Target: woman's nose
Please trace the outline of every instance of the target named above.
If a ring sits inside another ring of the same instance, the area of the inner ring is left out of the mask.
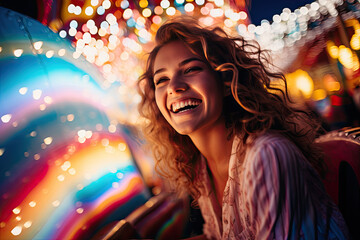
[[[186,82],[182,79],[179,77],[173,77],[175,78],[171,79],[168,85],[167,92],[168,90],[168,94],[173,94],[182,92],[187,90],[188,88],[188,86]]]

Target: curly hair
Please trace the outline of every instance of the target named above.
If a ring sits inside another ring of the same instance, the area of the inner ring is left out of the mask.
[[[147,61],[146,69],[143,75],[138,80],[138,90],[142,99],[139,105],[140,116],[144,118],[143,132],[151,148],[156,164],[156,170],[170,181],[181,192],[185,191],[191,194],[195,200],[199,197],[200,184],[197,180],[197,170],[200,153],[188,136],[177,133],[163,117],[155,102],[155,88],[153,80],[153,65],[158,52],[167,43],[178,40],[182,41],[189,49],[193,53],[206,61],[221,79],[225,87],[231,94],[224,99],[223,112],[229,139],[233,136],[239,136],[242,140],[242,146],[246,145],[246,140],[251,136],[263,133],[269,130],[279,132],[295,143],[313,166],[321,175],[325,168],[319,150],[314,146],[313,142],[320,127],[319,121],[315,120],[311,114],[299,108],[294,107],[289,97],[285,78],[282,73],[270,70],[271,63],[267,51],[262,51],[256,42],[246,40],[240,36],[234,37],[229,36],[223,29],[216,27],[212,29],[200,26],[195,20],[186,18],[177,18],[163,24],[158,30],[156,36],[156,45],[149,55]],[[283,83],[282,87],[273,84],[279,81]],[[239,157],[244,153],[238,150]]]

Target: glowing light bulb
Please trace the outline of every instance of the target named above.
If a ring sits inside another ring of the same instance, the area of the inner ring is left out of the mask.
[[[109,124],[108,131],[111,133],[115,133],[116,131],[116,126],[112,124],[110,126]]]
[[[95,26],[95,21],[91,19],[89,19],[86,24],[87,28],[89,29]]]
[[[76,211],[78,214],[82,214],[84,211],[84,209],[83,208],[80,208],[76,209]]]
[[[99,4],[99,0],[91,0],[91,5],[93,6],[97,6]]]
[[[74,4],[70,4],[67,9],[70,14],[73,13],[74,13],[75,9],[75,5]]]
[[[52,143],[53,139],[52,137],[47,137],[44,139],[44,142],[46,145],[50,145]]]
[[[77,32],[77,30],[76,29],[71,27],[68,32],[70,36],[75,36]]]
[[[123,14],[123,18],[126,19],[130,19],[128,18],[132,17],[133,13],[131,9],[127,8],[124,12]]]
[[[2,116],[1,119],[3,123],[7,123],[11,120],[12,116],[11,114],[6,114]]]
[[[21,226],[17,226],[11,230],[11,233],[15,236],[16,236],[20,235],[22,231],[22,227]]]
[[[100,15],[103,15],[105,12],[105,8],[103,6],[99,6],[97,9],[97,13]]]
[[[74,10],[74,14],[76,15],[80,15],[82,11],[82,8],[80,6],[76,6]]]
[[[34,47],[37,51],[38,50],[42,47],[43,43],[42,41],[39,41],[34,43]]]
[[[148,1],[146,0],[140,0],[139,2],[139,6],[142,8],[146,8],[148,5]]]
[[[355,33],[352,37],[350,41],[351,48],[355,50],[360,50],[360,33]]]
[[[74,114],[68,114],[67,117],[67,121],[72,122],[73,121],[75,117]]]
[[[44,102],[48,104],[51,104],[53,101],[51,97],[50,96],[46,96],[45,98],[44,96]]]
[[[94,13],[94,9],[90,6],[88,6],[85,10],[85,14],[88,16],[90,16]]]
[[[166,9],[166,14],[170,16],[171,16],[175,15],[176,11],[176,9],[174,7],[170,7]]]
[[[332,57],[333,59],[337,59],[339,55],[339,50],[337,46],[335,46],[334,42],[330,41],[329,40],[326,44],[327,51],[331,58]]]
[[[47,58],[49,58],[53,57],[54,53],[54,51],[52,50],[48,50],[50,51],[47,51],[45,55],[46,55]]]
[[[15,214],[19,214],[21,212],[21,208],[19,207],[17,207],[13,209],[13,213]]]
[[[46,105],[44,104],[40,104],[39,108],[42,112],[43,111],[46,109]]]
[[[200,6],[204,4],[205,2],[205,0],[195,0],[195,3]]]
[[[300,69],[295,72],[296,86],[303,94],[305,98],[306,97],[307,98],[311,96],[313,91],[314,85],[312,78],[310,77],[308,73]]]
[[[59,35],[61,38],[65,38],[67,36],[67,32],[65,30],[61,30],[59,33]]]
[[[154,13],[158,15],[161,15],[163,12],[163,8],[159,6],[156,6],[154,9]]]
[[[76,174],[76,170],[74,168],[70,168],[68,171],[70,175],[75,175]]]
[[[216,6],[221,7],[224,5],[224,0],[215,0],[214,2]]]
[[[122,174],[124,173],[118,173],[116,174],[117,178],[122,179],[124,175]]]
[[[24,224],[25,229],[26,228],[30,228],[32,224],[32,221],[26,221]]]
[[[67,171],[71,166],[71,163],[69,161],[65,161],[62,165],[61,168],[63,171]]]
[[[27,87],[23,87],[19,89],[19,93],[22,95],[25,95],[27,93],[28,89]]]
[[[77,134],[78,134],[79,137],[85,137],[86,131],[87,130],[81,129],[83,130],[79,130]]]
[[[170,7],[170,2],[167,0],[163,0],[160,2],[160,6],[165,9],[169,7]]]
[[[14,54],[16,57],[20,57],[23,53],[23,49],[16,49],[15,51],[14,49]]]
[[[56,178],[61,182],[65,180],[65,176],[61,174],[62,175],[60,175]]]
[[[42,90],[38,89],[34,90],[33,91],[33,98],[36,100],[40,99],[40,98],[42,94]]]
[[[56,200],[52,202],[52,204],[54,207],[58,207],[60,205],[60,201],[58,200]]]
[[[124,151],[126,150],[126,144],[124,143],[119,143],[118,145],[118,149],[123,152]]]
[[[194,5],[191,3],[187,3],[186,5],[185,3],[184,10],[187,12],[192,12],[194,9]]]
[[[104,146],[108,146],[109,144],[109,140],[107,138],[103,138],[101,141],[101,144]]]
[[[69,25],[71,28],[75,28],[75,30],[78,26],[78,22],[76,20],[72,20]]]
[[[348,48],[343,45],[339,46],[339,60],[341,64],[345,67],[349,69],[352,69],[353,67],[353,55],[351,49]]]
[[[104,0],[102,4],[102,5],[104,8],[105,9],[109,9],[111,6],[111,2],[108,0]]]
[[[145,17],[150,17],[152,13],[150,9],[149,8],[145,8],[142,12],[142,15]]]

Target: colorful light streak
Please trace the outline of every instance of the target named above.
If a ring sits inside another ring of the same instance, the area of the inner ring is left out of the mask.
[[[118,124],[118,119],[113,116],[124,115],[121,103],[110,95],[98,70],[79,55],[74,57],[75,49],[66,41],[36,21],[0,7],[0,24],[6,28],[0,35],[0,70],[1,74],[0,85],[0,118],[0,239],[88,239],[107,223],[124,218],[133,210],[146,202],[150,195],[133,154],[127,142],[126,134],[133,134],[123,130],[127,128]]]
[[[14,176],[10,184],[1,185],[2,197],[6,196],[6,202],[1,204],[2,213],[0,221],[6,224],[0,231],[1,237],[12,238],[11,230],[17,227],[24,227],[19,239],[37,238],[44,239],[72,239],[76,236],[82,236],[87,234],[102,221],[111,215],[113,211],[117,211],[117,218],[121,219],[134,209],[143,203],[149,196],[142,178],[132,158],[128,148],[118,147],[123,145],[125,141],[121,137],[107,134],[97,133],[86,143],[82,144],[74,142],[70,143],[74,152],[70,155],[68,149],[69,143],[63,144],[63,148],[58,145],[57,150],[53,150],[36,162],[33,159],[32,164],[21,167],[26,169],[27,175]],[[25,229],[24,224],[29,221],[33,222],[31,228]],[[104,147],[102,139],[107,139],[110,143]],[[62,167],[66,163],[71,164],[68,169]],[[21,216],[21,221],[17,220],[17,216]],[[22,182],[16,184],[17,188],[13,188],[16,182]]]

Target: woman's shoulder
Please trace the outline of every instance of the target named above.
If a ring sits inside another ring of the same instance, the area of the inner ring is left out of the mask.
[[[272,162],[278,164],[285,164],[282,162],[287,162],[286,164],[293,163],[291,164],[298,163],[300,159],[305,160],[304,156],[300,149],[296,146],[297,145],[285,136],[279,133],[269,131],[263,134],[257,136],[253,136],[248,145],[245,158],[248,163],[250,158],[251,165],[256,165],[261,163],[259,162]],[[289,160],[293,158],[293,161]]]
[[[292,146],[296,145],[284,135],[283,134],[271,131],[269,131],[264,133],[252,136],[251,136],[247,142],[249,147],[255,149],[259,149],[260,151],[263,147],[267,146],[269,147],[273,146],[274,147],[278,145]]]

